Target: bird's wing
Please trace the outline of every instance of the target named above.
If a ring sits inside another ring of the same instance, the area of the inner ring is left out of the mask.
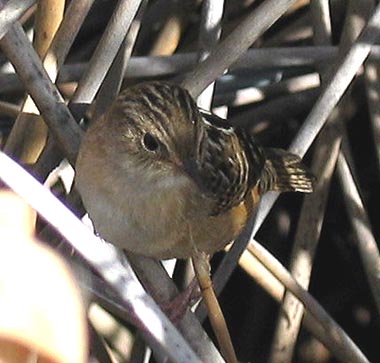
[[[202,120],[197,126],[198,130],[197,135],[197,149],[195,159],[195,169],[194,178],[203,193],[215,200],[215,206],[213,210],[214,215],[219,214],[241,203],[244,199],[247,193],[257,182],[264,164],[264,160],[259,148],[255,146],[255,141],[247,136],[247,140],[245,140],[245,134],[235,128],[225,120],[215,115],[202,112]]]

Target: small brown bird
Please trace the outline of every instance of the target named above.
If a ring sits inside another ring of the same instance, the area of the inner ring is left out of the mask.
[[[212,254],[236,238],[244,226],[260,196],[270,190],[312,192],[312,176],[302,165],[299,157],[283,150],[261,147],[249,132],[231,124],[226,120],[200,110],[187,91],[177,85],[161,82],[144,83],[128,88],[119,95],[108,112],[89,128],[84,137],[77,161],[76,185],[98,233],[105,239],[130,252],[161,259],[192,257],[196,250]]]

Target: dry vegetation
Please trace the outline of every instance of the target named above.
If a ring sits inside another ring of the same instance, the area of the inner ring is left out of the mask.
[[[228,115],[229,120],[250,127],[264,145],[287,148],[304,157],[316,176],[315,192],[309,196],[268,194],[263,199],[252,221],[228,252],[219,252],[212,260],[214,281],[239,361],[280,363],[295,362],[380,362],[378,340],[380,329],[380,256],[378,248],[380,225],[378,218],[380,170],[380,47],[380,7],[375,0],[94,0],[0,0],[0,161],[0,179],[29,203],[39,214],[29,213],[26,222],[0,195],[0,216],[11,216],[0,220],[0,265],[5,267],[5,259],[15,259],[11,270],[0,269],[0,286],[15,284],[18,292],[10,300],[0,288],[0,299],[11,305],[0,304],[0,361],[16,361],[21,351],[37,352],[49,362],[84,361],[85,344],[57,348],[47,337],[58,331],[75,336],[71,329],[83,329],[69,321],[80,318],[65,311],[70,304],[50,299],[54,291],[44,281],[44,274],[30,274],[36,267],[45,268],[39,259],[26,264],[24,247],[11,253],[2,248],[22,236],[30,240],[30,228],[36,224],[36,237],[64,257],[73,267],[88,313],[90,355],[93,362],[147,362],[152,348],[151,362],[223,362],[210,330],[202,304],[194,313],[188,312],[174,327],[150,297],[167,302],[179,292],[160,263],[144,258],[125,258],[112,247],[101,242],[66,208],[35,181],[44,182],[80,218],[84,213],[75,190],[69,192],[72,175],[68,161],[74,167],[81,136],[88,120],[102,115],[121,88],[144,80],[163,79],[182,83],[203,106]],[[33,334],[42,323],[35,319],[36,326],[16,332],[4,319],[17,323],[29,310],[33,293],[54,311],[51,327],[38,336]],[[174,272],[176,284],[183,287],[188,273],[186,263],[178,262]],[[149,289],[150,295],[141,287],[135,272]],[[65,348],[78,354],[65,355]],[[34,30],[33,43],[27,39]],[[73,296],[69,292],[66,297],[72,303]],[[216,80],[213,88],[205,88]]]

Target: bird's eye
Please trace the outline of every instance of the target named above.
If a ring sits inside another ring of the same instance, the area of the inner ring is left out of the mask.
[[[145,133],[142,140],[143,145],[145,149],[152,152],[156,151],[159,147],[159,143],[156,137],[152,135],[152,134],[148,132],[149,133]]]

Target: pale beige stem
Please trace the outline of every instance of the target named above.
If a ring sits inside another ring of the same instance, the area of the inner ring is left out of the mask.
[[[40,154],[46,142],[48,128],[41,117],[36,117],[39,113],[34,103],[28,95],[22,105],[21,112],[16,119],[15,124],[9,136],[5,150],[25,163],[34,163]],[[41,59],[44,58],[63,17],[65,4],[65,0],[39,0],[36,14],[34,38],[34,46]],[[55,78],[57,70],[56,62],[54,57],[49,56],[44,60],[44,65],[51,78]]]
[[[149,53],[153,56],[164,56],[172,55],[176,50],[182,35],[183,29],[183,20],[179,14],[173,14],[168,20],[160,32],[153,47]]]
[[[193,266],[201,289],[203,298],[206,305],[212,327],[218,341],[222,355],[225,359],[227,363],[237,363],[237,359],[231,340],[225,320],[218,301],[215,294],[210,276],[210,268],[208,256],[202,252],[197,252],[192,259]]]

